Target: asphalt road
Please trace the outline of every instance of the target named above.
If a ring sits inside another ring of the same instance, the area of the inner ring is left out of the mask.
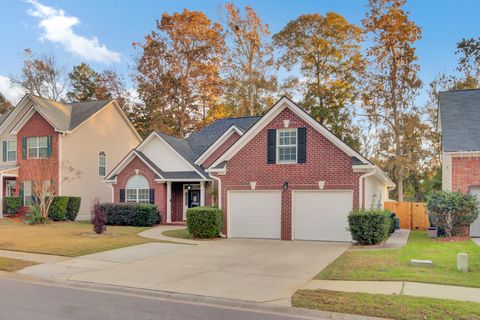
[[[283,314],[271,313],[262,311],[244,310],[235,308],[175,301],[134,295],[128,295],[49,285],[45,285],[31,282],[26,282],[10,279],[0,279],[0,320],[62,320],[66,319],[85,320],[140,320],[153,319],[158,320],[162,319],[209,320],[281,320],[306,319],[301,317]]]

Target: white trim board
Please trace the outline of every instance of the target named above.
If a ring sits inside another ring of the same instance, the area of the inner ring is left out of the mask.
[[[138,158],[145,164],[155,173],[160,177],[164,179],[159,172],[158,172],[147,162],[142,158],[135,149],[132,149],[122,160],[109,174],[102,180],[105,182],[112,182],[114,181],[110,179],[111,176],[124,169],[134,158],[133,156],[135,156]]]

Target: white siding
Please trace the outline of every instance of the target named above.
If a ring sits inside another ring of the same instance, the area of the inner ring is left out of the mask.
[[[369,176],[365,178],[365,209],[383,208],[384,203],[388,198],[388,190],[384,183],[380,181],[374,176]]]
[[[157,137],[155,137],[143,146],[141,151],[160,168],[164,171],[194,171],[195,169],[190,165],[175,151],[164,141]]]
[[[103,182],[104,177],[98,176],[98,156],[101,151],[105,152],[107,159],[107,173],[113,169],[124,157],[130,150],[138,145],[139,141],[114,105],[110,104],[95,116],[79,127],[72,133],[61,138],[61,160],[62,164],[61,171],[61,195],[82,196],[79,219],[88,219],[90,215],[90,208],[93,200],[97,198],[101,201],[112,201],[112,188]]]
[[[442,190],[447,191],[452,191],[452,158],[451,154],[443,152],[442,153]]]

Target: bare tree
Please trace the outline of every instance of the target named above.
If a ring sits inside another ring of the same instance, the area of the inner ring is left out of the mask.
[[[67,79],[65,69],[59,66],[54,55],[43,55],[39,57],[35,56],[30,49],[25,49],[25,56],[22,71],[20,77],[11,76],[11,81],[23,87],[27,93],[31,93],[40,97],[57,101],[62,98],[62,94],[67,85]]]

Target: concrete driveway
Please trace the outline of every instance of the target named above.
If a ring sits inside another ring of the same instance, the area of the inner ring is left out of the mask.
[[[165,291],[255,302],[269,302],[288,303],[293,293],[345,251],[349,247],[348,243],[302,241],[249,240],[245,239],[225,239],[212,241],[203,241],[196,245],[160,243],[151,243],[89,255],[62,262],[38,265],[22,270],[21,273],[43,278],[58,279]]]

